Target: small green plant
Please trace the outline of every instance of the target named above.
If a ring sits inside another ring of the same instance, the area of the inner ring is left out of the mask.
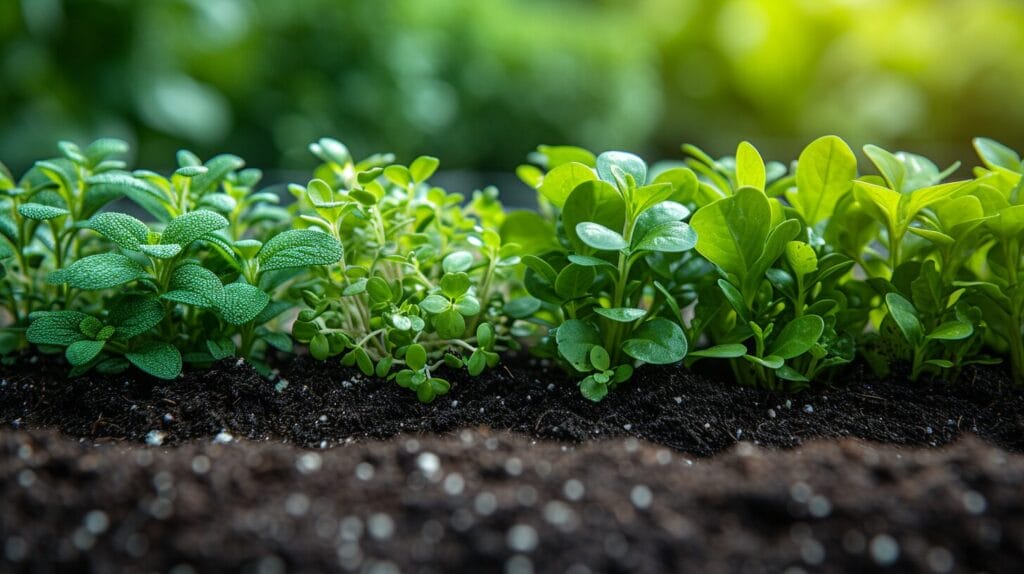
[[[691,362],[703,357],[729,359],[738,378],[744,382],[776,388],[784,381],[798,387],[817,377],[822,370],[852,360],[852,338],[836,331],[839,314],[845,307],[845,298],[836,289],[837,281],[851,269],[853,262],[837,254],[819,255],[808,242],[814,231],[786,213],[785,205],[765,193],[766,168],[754,146],[744,143],[738,149],[733,180],[744,184],[698,210],[690,221],[698,235],[697,251],[714,265],[721,277],[713,284],[705,284],[697,297],[701,301],[688,331],[692,341],[705,336],[712,346],[691,352]],[[814,223],[826,218],[832,204],[833,182],[819,173],[841,173],[848,158],[846,154],[821,154],[815,146],[834,146],[834,141],[814,142],[803,155],[795,177],[783,178],[798,185],[789,195],[794,214]],[[797,193],[818,196],[820,203],[799,199]]]
[[[510,318],[502,311],[520,261],[517,244],[503,242],[497,231],[504,216],[493,191],[478,192],[466,207],[462,197],[426,183],[440,162],[432,157],[419,157],[408,166],[393,164],[391,156],[376,156],[354,163],[346,147],[334,140],[321,140],[310,149],[325,162],[316,170],[317,177],[304,187],[292,187],[300,202],[300,219],[341,242],[345,247],[340,264],[319,270],[315,279],[303,293],[309,308],[302,311],[292,330],[296,339],[309,344],[311,355],[322,360],[339,354],[343,365],[356,365],[364,374],[386,377],[415,392],[423,403],[449,392],[450,383],[437,374],[440,367],[464,368],[473,376],[498,363],[499,353],[510,345]]]
[[[266,327],[267,323],[293,306],[284,292],[307,267],[337,262],[341,255],[340,245],[329,235],[308,230],[279,230],[288,212],[273,208],[277,195],[251,192],[261,176],[257,170],[238,171],[244,164],[237,156],[217,156],[204,164],[188,151],[178,153],[180,168],[169,178],[147,171],[125,172],[123,163],[103,158],[127,150],[121,141],[103,140],[82,151],[72,144],[61,144],[65,159],[41,162],[14,188],[6,174],[0,185],[10,199],[9,212],[2,225],[10,247],[0,253],[15,261],[17,274],[4,283],[5,302],[15,324],[8,333],[24,331],[25,339],[43,349],[63,349],[74,376],[94,368],[107,373],[119,372],[131,365],[160,378],[176,378],[184,361],[203,365],[237,353],[267,372],[263,359],[267,345],[290,350],[291,339]],[[158,220],[152,225],[119,211],[100,211],[110,200],[128,198]],[[265,244],[251,235],[276,232]],[[8,336],[8,351],[18,348],[18,339]]]
[[[590,152],[576,148],[541,148],[542,160],[549,169],[546,174],[524,167],[519,172],[557,212],[557,227],[536,221],[532,225],[541,238],[528,245],[535,252],[525,255],[526,286],[532,296],[548,305],[544,315],[550,318],[549,353],[560,358],[579,376],[581,393],[592,401],[600,401],[610,390],[630,379],[635,363],[674,364],[684,359],[688,347],[678,303],[666,285],[698,239],[686,221],[691,211],[679,202],[692,193],[698,181],[690,169],[676,168],[649,179],[647,165],[639,157],[621,152],[606,152],[595,158]]]

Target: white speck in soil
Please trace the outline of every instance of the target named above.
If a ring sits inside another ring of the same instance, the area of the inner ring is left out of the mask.
[[[984,513],[987,508],[987,502],[984,496],[981,493],[971,490],[963,494],[962,499],[962,503],[965,509],[970,513],[976,515]]]
[[[498,504],[496,496],[493,493],[484,491],[477,495],[474,500],[474,508],[477,513],[482,516],[486,516],[492,514],[497,508]]]
[[[362,462],[357,465],[355,469],[355,474],[358,479],[364,481],[372,480],[375,474],[375,470],[372,464],[366,462]]]
[[[768,416],[773,419],[776,418],[777,414],[775,410],[773,409],[769,409],[768,412]]]
[[[287,388],[289,383],[286,379],[280,379],[275,385],[275,392],[281,393]]]
[[[345,380],[341,382],[341,386],[346,389],[352,388],[353,384],[350,380]]]
[[[926,435],[930,435],[934,432],[932,427],[931,426],[927,426],[925,430]]]
[[[353,542],[357,541],[362,537],[364,529],[363,522],[358,516],[347,516],[339,522],[339,535],[342,540]]]
[[[896,539],[889,535],[884,534],[874,536],[870,543],[870,553],[872,558],[878,565],[885,566],[889,566],[893,564],[898,560],[900,553],[900,546]]]
[[[631,491],[630,496],[630,500],[636,508],[643,510],[650,507],[653,499],[652,491],[645,485],[635,485]]]
[[[532,507],[537,503],[538,497],[538,492],[534,487],[528,485],[517,488],[516,499],[521,506],[528,507]]]
[[[151,430],[146,436],[146,444],[149,446],[161,446],[167,434],[162,431],[158,430]]]
[[[803,482],[798,482],[789,487],[790,495],[796,502],[805,503],[809,501],[812,495],[812,490],[810,486]]]
[[[12,562],[19,562],[27,557],[29,548],[27,542],[22,538],[18,536],[10,536],[5,541],[4,550],[6,559]]]
[[[812,414],[814,411],[813,406],[809,404],[807,404],[803,407],[803,411],[808,414]]]
[[[289,495],[285,503],[285,509],[288,514],[296,518],[303,517],[309,510],[311,503],[309,498],[305,494],[299,493],[294,493]]]
[[[417,456],[416,463],[421,472],[429,479],[435,481],[440,480],[441,468],[441,463],[440,459],[436,454],[429,452],[424,452]]]
[[[823,563],[826,556],[826,552],[824,546],[819,542],[812,538],[806,538],[800,542],[800,551],[802,559],[808,564],[816,566]]]
[[[624,430],[629,431],[632,429],[632,424],[630,423],[628,423],[623,425]]]
[[[658,464],[662,465],[666,465],[670,463],[672,459],[672,453],[666,449],[659,449],[656,453],[655,457]]]
[[[319,416],[318,421],[321,423],[325,423],[329,420],[328,419],[327,415],[324,414]]]
[[[136,533],[130,536],[125,543],[125,549],[129,555],[139,559],[145,555],[149,548],[149,540],[144,534]]]
[[[233,435],[225,430],[221,430],[214,438],[214,444],[224,444],[232,442],[234,439]]]
[[[505,562],[504,569],[504,574],[534,574],[534,570],[532,562],[526,555],[514,555]]]
[[[378,540],[385,540],[390,538],[394,533],[395,525],[393,520],[388,514],[382,513],[375,513],[368,518],[367,523],[367,530],[372,537]]]
[[[785,403],[785,407],[788,409],[792,407],[792,401],[787,399]]]
[[[451,407],[454,408],[455,408],[458,406],[459,402],[458,400],[453,400],[451,403]]]
[[[76,549],[85,552],[90,550],[93,546],[95,542],[95,537],[83,528],[79,528],[71,535],[72,542]]]
[[[191,462],[191,468],[193,472],[198,475],[206,474],[212,466],[210,458],[205,455],[200,455],[194,456]]]
[[[859,554],[864,552],[867,543],[865,537],[860,531],[853,529],[849,530],[843,535],[842,544],[845,551],[851,554]]]
[[[952,554],[948,549],[941,547],[932,547],[928,552],[926,556],[926,560],[932,571],[941,574],[945,574],[953,571],[954,565],[954,558]]]
[[[674,397],[674,399],[677,404],[682,404],[683,400],[684,399],[680,396],[678,396]]]
[[[808,509],[811,515],[816,518],[825,518],[832,512],[832,505],[828,498],[822,495],[815,495],[808,501]]]
[[[743,429],[737,429],[736,434],[736,436],[735,434],[737,441],[743,434]]]
[[[568,500],[573,501],[578,501],[582,499],[585,493],[585,487],[578,479],[568,479],[563,486],[563,493]]]
[[[548,392],[549,391],[551,391],[555,390],[555,386],[553,383],[549,383],[547,387]]]
[[[523,469],[523,465],[521,460],[517,457],[511,457],[506,460],[504,467],[506,472],[511,476],[518,476],[522,473]]]
[[[83,522],[85,529],[92,535],[97,536],[105,532],[108,528],[110,523],[107,514],[101,510],[92,510],[85,515]]]
[[[705,429],[710,429],[711,426],[710,423],[705,423],[704,426]]]
[[[173,422],[174,421],[174,417],[171,413],[167,413],[163,415],[162,419],[165,424],[169,424]]]
[[[296,469],[302,474],[307,475],[319,471],[322,466],[322,458],[318,453],[312,452],[301,454],[296,461]]]
[[[328,445],[328,444],[327,440],[322,440],[319,444],[319,448],[322,449],[326,449]]]
[[[34,471],[30,469],[24,469],[18,473],[17,480],[19,485],[23,488],[29,488],[35,483],[36,479],[36,475]]]
[[[482,415],[485,411],[485,410],[482,406],[479,410],[479,411]]]
[[[451,473],[445,477],[443,484],[443,488],[446,494],[450,496],[456,496],[462,493],[465,486],[465,482],[461,474],[457,473]]]
[[[507,532],[507,543],[510,549],[519,552],[529,553],[535,550],[539,542],[539,538],[537,532],[532,526],[524,524],[516,524]]]
[[[549,523],[567,532],[576,528],[578,521],[575,511],[567,504],[558,500],[549,501],[544,507],[543,512],[544,519]]]

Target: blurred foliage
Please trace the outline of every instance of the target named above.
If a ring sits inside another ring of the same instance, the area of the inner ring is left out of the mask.
[[[817,134],[836,133],[855,143],[871,140],[895,148],[912,148],[942,160],[967,156],[970,136],[987,135],[1014,144],[1024,132],[1024,108],[1014,105],[1024,88],[1024,3],[1011,0],[725,0],[548,0],[8,0],[0,4],[0,158],[20,172],[31,158],[50,154],[56,138],[84,141],[102,134],[133,140],[143,163],[158,164],[182,146],[204,153],[227,149],[263,166],[307,164],[306,143],[326,134],[342,137],[360,152],[391,148],[406,158],[428,148],[452,166],[508,169],[539,143],[577,142],[594,149],[627,148],[678,158],[678,144],[686,140],[723,153],[736,139],[752,139],[771,157],[790,157]]]

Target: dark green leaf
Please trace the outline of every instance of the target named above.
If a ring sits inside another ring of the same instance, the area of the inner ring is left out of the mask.
[[[687,341],[683,332],[679,325],[675,322],[660,317],[644,323],[632,333],[632,338],[624,342],[623,350],[627,355],[644,362],[652,364],[670,364],[679,362],[684,358],[687,352]]]
[[[135,351],[125,353],[125,357],[134,365],[141,370],[157,378],[169,380],[176,378],[181,373],[182,361],[179,351],[172,345],[165,343],[150,343]]]

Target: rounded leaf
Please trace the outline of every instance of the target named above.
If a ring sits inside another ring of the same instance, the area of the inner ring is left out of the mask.
[[[822,318],[816,315],[804,315],[790,321],[777,335],[769,353],[785,360],[791,359],[801,355],[811,349],[820,338],[824,330],[824,322]]]
[[[474,260],[472,254],[466,251],[456,251],[446,256],[442,263],[443,270],[447,273],[461,272],[466,271],[472,266]]]
[[[684,334],[678,323],[659,317],[643,324],[632,333],[632,338],[623,343],[623,352],[636,359],[651,364],[670,364],[679,362],[686,356],[688,345]]]
[[[636,155],[629,153],[617,151],[608,151],[599,155],[596,160],[596,166],[599,178],[604,181],[613,184],[617,184],[616,173],[621,177],[630,174],[638,187],[646,184],[647,170],[646,163]]]
[[[608,228],[600,224],[592,222],[581,222],[576,227],[576,232],[581,241],[587,245],[595,249],[607,251],[614,251],[625,249],[627,245],[624,239],[619,233]]]

